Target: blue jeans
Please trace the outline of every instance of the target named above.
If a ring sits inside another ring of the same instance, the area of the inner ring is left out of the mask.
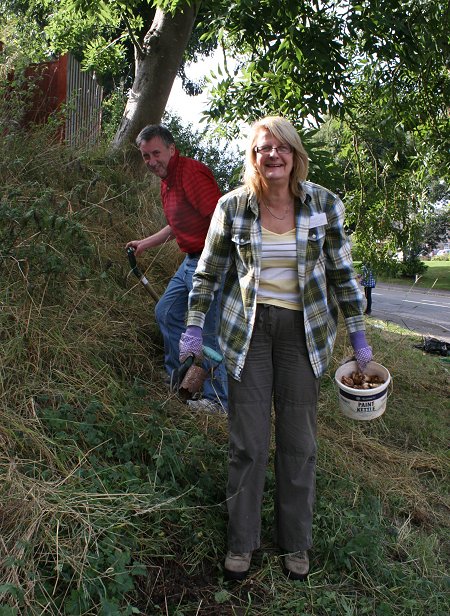
[[[165,292],[155,307],[155,315],[164,340],[164,362],[166,371],[169,375],[180,366],[179,359],[179,340],[186,327],[185,321],[188,305],[188,299],[189,293],[192,289],[192,280],[198,261],[198,257],[192,258],[187,255],[172,278]],[[212,382],[208,376],[203,387],[203,397],[216,401],[220,401],[224,407],[228,409],[227,377],[224,362],[214,371],[214,378]],[[221,292],[219,288],[207,313],[203,331],[203,344],[220,352],[217,337]],[[207,359],[204,365],[208,372],[211,365]]]

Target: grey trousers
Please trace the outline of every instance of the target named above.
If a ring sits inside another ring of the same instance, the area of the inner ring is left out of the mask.
[[[271,418],[272,400],[275,413],[275,470],[276,484],[275,507],[275,538],[284,553],[308,549],[312,546],[312,519],[315,496],[317,403],[319,392],[319,381],[312,371],[306,347],[302,312],[261,304],[257,309],[256,322],[240,383],[229,376],[229,455],[227,491],[228,523],[228,548],[234,552],[250,552],[260,547],[261,510],[271,433]]]

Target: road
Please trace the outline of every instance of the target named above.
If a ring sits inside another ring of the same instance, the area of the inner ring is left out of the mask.
[[[443,291],[423,290],[413,286],[407,286],[378,283],[372,293],[372,313],[371,318],[379,319],[398,324],[407,329],[420,334],[432,336],[450,343],[450,292]]]

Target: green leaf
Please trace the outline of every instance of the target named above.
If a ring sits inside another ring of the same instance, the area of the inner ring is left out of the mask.
[[[226,590],[223,590],[219,591],[214,594],[214,598],[217,604],[223,604],[229,601],[231,597],[231,594]]]
[[[0,584],[0,595],[4,594],[8,594],[20,600],[23,600],[24,596],[24,590],[21,588],[13,584],[10,583]]]

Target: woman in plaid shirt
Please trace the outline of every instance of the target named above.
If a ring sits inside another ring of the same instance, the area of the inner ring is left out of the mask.
[[[355,277],[349,244],[344,229],[344,207],[339,198],[327,189],[307,181],[308,158],[296,129],[283,117],[266,117],[253,125],[247,150],[244,185],[221,198],[214,213],[190,293],[187,329],[180,339],[180,362],[190,355],[201,356],[203,323],[215,291],[224,277],[219,340],[229,377],[229,465],[227,489],[228,525],[228,552],[225,559],[225,574],[228,579],[243,579],[249,571],[253,551],[260,547],[261,507],[270,440],[272,404],[275,410],[276,540],[283,555],[282,564],[285,572],[291,579],[304,579],[309,573],[308,551],[312,545],[312,521],[315,496],[317,404],[320,378],[328,366],[336,336],[338,307],[342,312],[360,369],[364,369],[372,354],[364,334],[363,297]]]

